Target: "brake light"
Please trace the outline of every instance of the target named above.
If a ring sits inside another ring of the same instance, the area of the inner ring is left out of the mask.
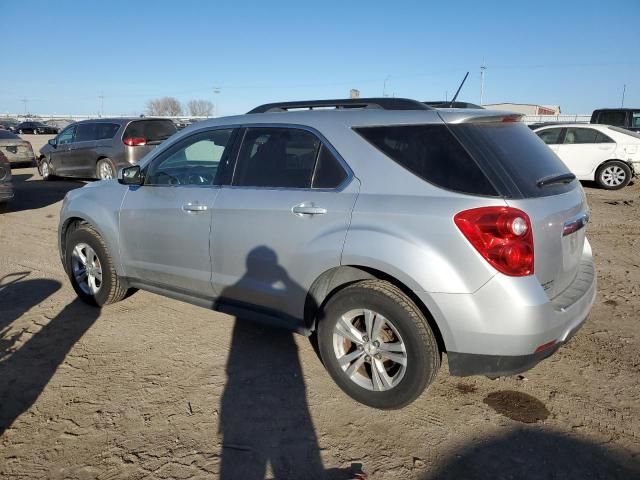
[[[526,276],[534,273],[534,250],[533,237],[530,219],[526,213],[518,209],[507,207],[482,207],[474,209],[463,211],[455,215],[454,222],[467,239],[486,260],[495,268],[502,273],[512,276]]]
[[[123,143],[129,146],[139,146],[146,145],[146,139],[142,137],[130,137],[123,139]]]

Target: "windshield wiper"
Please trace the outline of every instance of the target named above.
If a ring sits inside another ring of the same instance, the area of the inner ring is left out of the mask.
[[[571,173],[564,173],[566,174],[551,175],[540,179],[535,183],[539,187],[543,187],[556,184],[566,184],[571,182],[576,179],[575,175]]]

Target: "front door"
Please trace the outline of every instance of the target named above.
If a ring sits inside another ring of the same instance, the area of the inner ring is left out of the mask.
[[[75,133],[76,129],[76,125],[71,125],[61,132],[56,138],[56,143],[55,148],[51,149],[50,158],[51,165],[54,171],[59,174],[67,174],[67,166],[65,165],[66,159],[70,152],[71,146],[74,140]]]
[[[86,177],[96,177],[96,171],[95,143],[96,139],[96,123],[80,123],[77,125],[74,140],[70,147],[69,152],[65,155],[64,164],[67,174],[72,175]]]
[[[144,169],[144,186],[132,186],[126,194],[120,214],[120,236],[121,254],[126,276],[148,284],[199,297],[210,298],[214,296],[211,280],[210,234],[213,205],[219,193],[225,153],[231,142],[232,130],[224,129],[197,133],[184,139],[152,160]]]
[[[280,317],[292,328],[300,327],[307,292],[319,274],[340,264],[341,253],[352,209],[358,193],[359,182],[351,178],[343,163],[339,161],[330,148],[312,132],[293,128],[259,128],[245,129],[231,186],[223,187],[215,202],[212,229],[213,282],[222,302],[262,310]]]

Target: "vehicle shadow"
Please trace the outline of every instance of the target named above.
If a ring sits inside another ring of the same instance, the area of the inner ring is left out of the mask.
[[[423,477],[422,480],[478,480],[503,478],[516,479],[553,479],[582,480],[588,478],[610,480],[640,478],[640,465],[629,458],[588,441],[553,432],[529,429],[518,429],[500,437],[474,444],[469,445],[461,451],[457,450],[453,457],[433,472]]]
[[[66,307],[18,348],[13,351],[8,351],[0,363],[0,438],[16,419],[30,408],[44,390],[56,371],[75,344],[93,324],[100,315],[100,309],[86,305],[81,300],[76,299]],[[11,318],[16,318],[20,311],[25,312],[44,295],[54,293],[60,286],[59,282],[40,280],[14,282],[0,292],[0,311],[3,325],[7,325]],[[22,305],[7,316],[4,301],[16,300],[18,294],[39,287],[46,289],[39,293],[30,293],[27,301],[21,300]]]
[[[13,175],[14,198],[8,204],[8,212],[17,212],[42,208],[58,202],[62,200],[68,191],[84,186],[86,182],[79,180],[65,180],[43,181],[39,176],[27,173],[21,174]]]
[[[318,441],[306,398],[306,389],[296,343],[292,332],[257,325],[245,319],[236,318],[226,367],[227,379],[221,401],[220,432],[222,436],[222,457],[220,479],[265,479],[269,465],[274,479],[349,479],[355,475],[354,468],[325,470],[321,459]],[[222,291],[221,298],[238,298],[236,292],[246,291],[258,278],[262,284],[279,285],[279,294],[282,295],[282,285],[288,290],[301,289],[278,263],[276,253],[266,247],[257,247],[247,257],[247,272],[237,283]]]

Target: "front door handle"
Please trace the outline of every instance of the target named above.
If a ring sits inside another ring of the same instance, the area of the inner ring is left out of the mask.
[[[308,204],[300,204],[292,208],[292,213],[299,215],[320,215],[328,213],[325,208],[307,205]]]
[[[194,203],[188,203],[184,205],[183,204],[182,209],[187,212],[202,212],[208,210],[208,209],[207,205],[205,205]]]

